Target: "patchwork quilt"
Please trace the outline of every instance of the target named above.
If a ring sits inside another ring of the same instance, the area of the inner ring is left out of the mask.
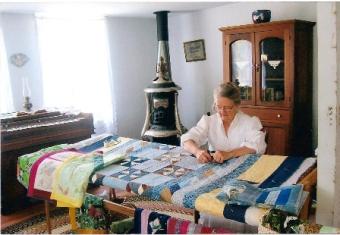
[[[187,220],[183,220],[179,219],[163,214],[156,212],[151,211],[146,209],[136,208],[135,213],[134,219],[135,221],[134,226],[133,233],[138,234],[229,234],[233,233],[231,230],[223,228],[214,228],[203,226]]]
[[[236,179],[246,181],[259,188],[263,189],[296,184],[303,175],[316,164],[316,158],[307,158],[284,156],[254,155],[247,155],[231,159],[221,164],[215,163],[201,164],[190,154],[180,147],[109,135],[103,135],[71,145],[65,145],[51,150],[62,149],[69,152],[70,156],[63,155],[62,159],[51,156],[45,157],[46,151],[41,151],[41,156],[34,155],[34,169],[39,169],[39,164],[43,164],[44,161],[53,159],[55,163],[51,173],[53,176],[49,178],[51,182],[44,182],[46,186],[36,189],[48,191],[50,196],[53,188],[55,199],[62,199],[60,204],[72,202],[77,206],[81,204],[88,183],[109,186],[113,188],[129,191],[156,200],[164,200],[188,208],[194,208],[201,212],[224,217],[253,225],[258,223],[258,218],[262,217],[266,210],[255,206],[237,205],[232,205],[222,201],[216,197],[226,183]],[[17,175],[33,175],[32,167],[20,167]],[[23,161],[27,161],[27,157],[20,157],[18,164],[23,166]],[[67,199],[71,191],[74,198]],[[37,183],[32,182],[33,189]],[[59,163],[54,160],[59,159]]]

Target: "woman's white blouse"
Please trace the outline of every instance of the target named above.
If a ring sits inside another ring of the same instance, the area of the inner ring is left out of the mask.
[[[261,131],[262,127],[260,120],[256,117],[252,117],[240,111],[238,111],[229,127],[227,135],[225,131],[222,120],[218,113],[214,114],[210,116],[204,115],[197,124],[197,125],[181,136],[181,145],[188,140],[192,140],[200,146],[204,145],[208,142],[210,150],[217,151],[228,151],[245,146],[246,147],[256,150],[256,153],[263,154],[266,148],[265,137],[265,133]]]

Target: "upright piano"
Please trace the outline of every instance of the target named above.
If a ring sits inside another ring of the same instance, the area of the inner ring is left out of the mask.
[[[30,204],[30,200],[26,197],[27,191],[17,180],[16,174],[17,160],[19,156],[37,151],[43,148],[58,144],[69,143],[74,143],[90,137],[94,132],[93,119],[92,114],[86,113],[74,113],[55,111],[37,110],[39,111],[27,113],[23,112],[7,114],[1,114],[1,203],[1,214],[9,214]]]

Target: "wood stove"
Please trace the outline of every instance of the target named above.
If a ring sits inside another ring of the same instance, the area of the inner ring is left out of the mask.
[[[186,130],[180,121],[177,102],[178,96],[178,90],[182,89],[174,83],[171,78],[171,71],[168,38],[168,11],[155,12],[156,16],[157,24],[158,48],[158,53],[156,71],[156,77],[151,84],[144,90],[147,104],[146,113],[146,117],[143,129],[141,134],[143,140],[175,145],[179,145],[180,141],[180,137]]]

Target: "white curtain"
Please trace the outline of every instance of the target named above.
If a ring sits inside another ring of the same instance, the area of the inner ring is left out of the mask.
[[[0,86],[1,98],[0,96],[1,101],[0,112],[3,113],[13,112],[15,111],[13,101],[9,72],[8,67],[8,63],[6,49],[4,41],[3,33],[2,28],[2,24],[1,13],[0,16]]]
[[[106,23],[105,19],[90,19],[78,17],[76,19],[70,18],[53,18],[37,17],[37,24],[40,54],[42,69],[44,106],[79,110],[83,112],[89,112],[93,114],[96,134],[107,132],[116,133],[115,111],[112,96],[112,87],[111,70]]]

